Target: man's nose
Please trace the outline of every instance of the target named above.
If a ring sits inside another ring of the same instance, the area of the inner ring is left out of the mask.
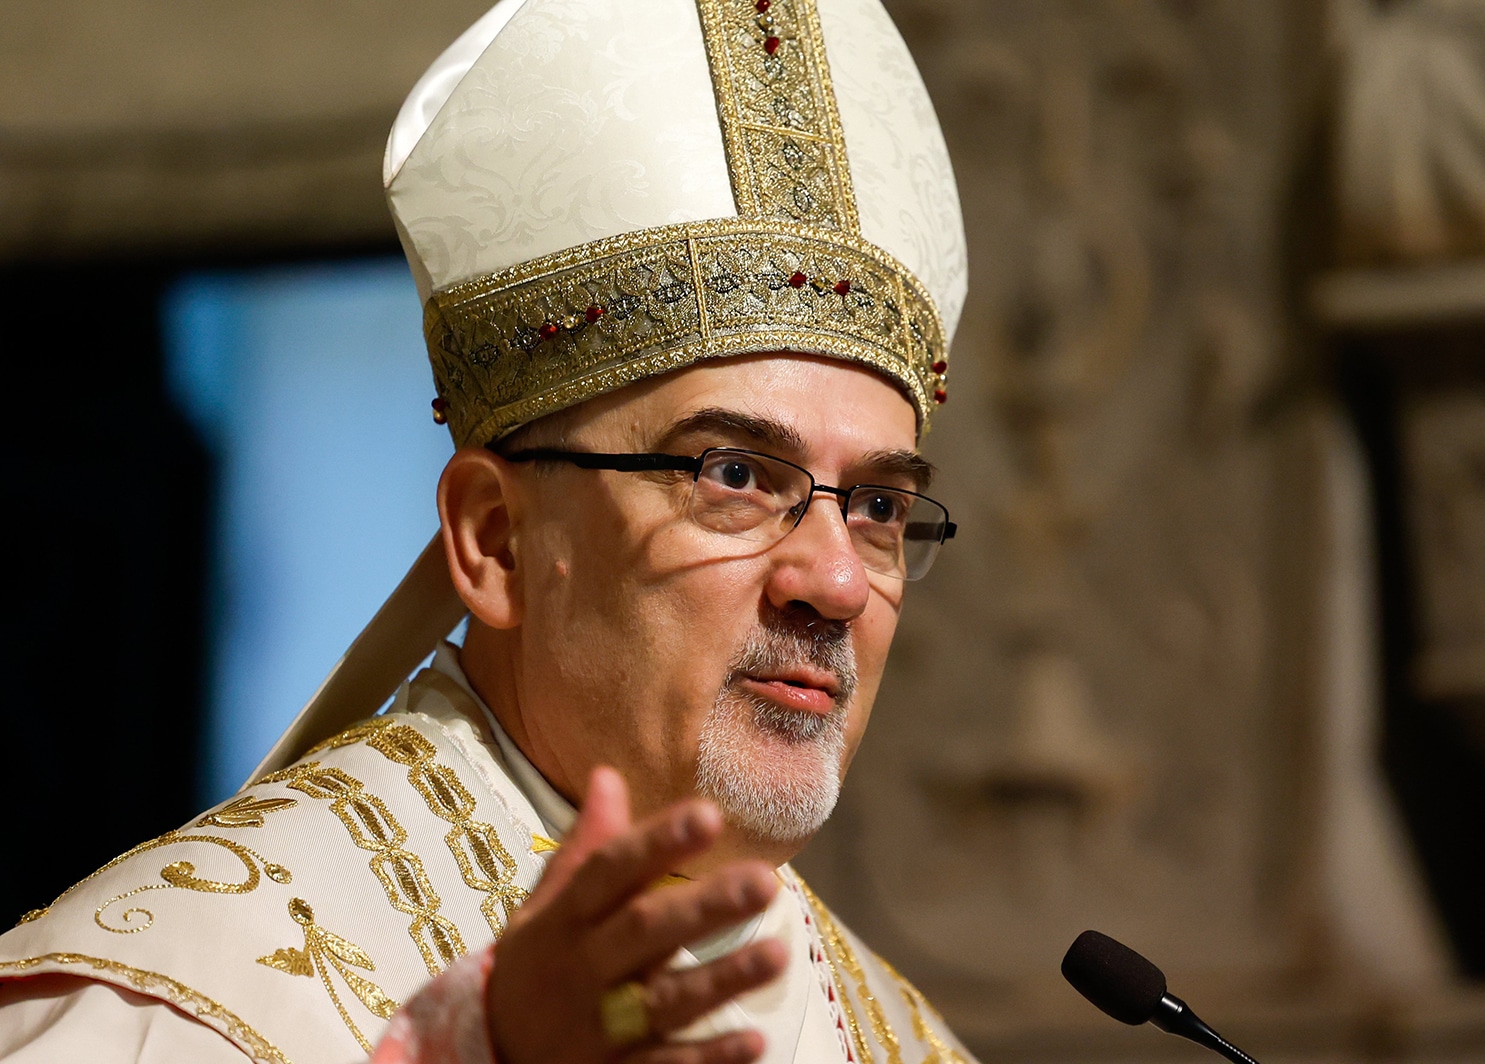
[[[771,603],[781,610],[796,602],[807,604],[822,616],[834,620],[851,620],[863,612],[869,599],[870,588],[866,571],[852,541],[838,499],[817,494],[812,498],[800,523],[774,547],[770,557],[773,564],[767,590]]]

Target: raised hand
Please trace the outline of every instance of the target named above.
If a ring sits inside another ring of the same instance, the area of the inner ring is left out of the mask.
[[[580,1064],[613,1060],[649,1064],[741,1064],[762,1054],[762,1037],[755,1031],[734,1032],[700,1043],[668,1043],[664,1039],[729,1000],[776,977],[786,967],[783,946],[775,940],[756,941],[700,967],[675,971],[664,966],[677,949],[762,912],[780,887],[772,869],[764,861],[738,862],[705,878],[675,886],[655,887],[657,880],[713,845],[723,825],[714,805],[698,799],[679,803],[636,826],[630,822],[627,787],[614,769],[594,770],[582,811],[527,903],[514,915],[496,950],[496,961],[487,986],[487,1021],[499,1064]]]

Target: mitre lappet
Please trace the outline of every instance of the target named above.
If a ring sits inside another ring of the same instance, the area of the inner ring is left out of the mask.
[[[503,0],[446,50],[416,85],[392,128],[383,168],[387,198],[425,308],[425,330],[434,379],[433,416],[460,445],[484,445],[537,418],[640,380],[709,359],[769,351],[808,353],[868,365],[898,385],[917,411],[920,433],[948,394],[949,345],[966,296],[965,243],[956,188],[939,124],[913,61],[879,0]],[[281,769],[316,742],[373,713],[464,615],[436,537],[257,771]]]

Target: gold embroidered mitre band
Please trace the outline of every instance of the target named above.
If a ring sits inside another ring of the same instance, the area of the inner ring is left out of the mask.
[[[676,369],[705,358],[770,350],[821,352],[869,365],[899,383],[925,419],[935,396],[945,396],[942,328],[931,300],[910,274],[879,250],[860,240],[739,218],[650,230],[597,243],[434,294],[425,308],[425,327],[442,407],[458,443],[483,443],[541,416],[646,377]]]
[[[948,340],[963,300],[964,244],[951,172],[926,92],[877,0],[568,0],[504,0],[454,46],[414,91],[388,144],[388,197],[425,299],[425,327],[438,395],[434,409],[459,444],[488,442],[536,418],[644,378],[710,358],[775,350],[827,355],[868,365],[898,384],[918,411],[921,426],[947,394]]]

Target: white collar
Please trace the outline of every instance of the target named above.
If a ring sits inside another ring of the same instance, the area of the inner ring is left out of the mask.
[[[547,834],[556,842],[572,827],[577,815],[576,810],[541,774],[504,730],[492,711],[470,684],[460,662],[460,647],[445,640],[436,650],[430,667],[458,684],[471,698],[480,711],[506,766],[518,787],[532,804]]]

